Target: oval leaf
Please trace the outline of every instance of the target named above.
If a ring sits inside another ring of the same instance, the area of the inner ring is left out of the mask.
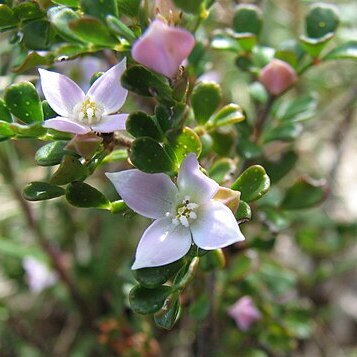
[[[64,195],[65,191],[64,189],[55,185],[44,182],[32,182],[25,187],[23,192],[23,196],[26,200],[33,201],[39,201],[46,200],[58,197]]]

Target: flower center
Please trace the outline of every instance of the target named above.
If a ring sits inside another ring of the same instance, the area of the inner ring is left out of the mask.
[[[103,106],[93,101],[88,97],[85,97],[85,99],[74,107],[73,113],[76,120],[82,123],[89,125],[97,123],[101,121],[104,110]]]
[[[191,202],[191,200],[190,196],[185,196],[181,203],[176,207],[176,211],[174,216],[172,219],[172,223],[177,226],[177,225],[181,224],[186,227],[189,227],[190,223],[197,218],[197,214],[196,211],[199,206],[197,203]],[[171,216],[170,212],[169,214],[168,212],[167,216]]]

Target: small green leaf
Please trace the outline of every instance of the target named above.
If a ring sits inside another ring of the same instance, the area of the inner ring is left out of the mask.
[[[189,127],[184,127],[182,131],[170,142],[170,146],[174,152],[176,156],[179,163],[181,163],[184,158],[190,153],[195,153],[198,158],[201,153],[202,149],[202,145],[198,135]]]
[[[31,20],[45,16],[44,15],[44,14],[40,8],[39,4],[37,2],[33,1],[26,1],[14,7],[14,10],[13,8],[15,14],[20,20],[24,21]]]
[[[334,34],[332,33],[327,33],[326,35],[320,38],[310,38],[303,35],[299,37],[301,45],[307,53],[311,56],[315,58],[317,58],[325,47],[330,41],[333,38]]]
[[[52,0],[53,3],[60,5],[68,6],[69,7],[78,8],[80,5],[80,0]]]
[[[35,156],[35,160],[38,165],[45,166],[53,166],[59,164],[65,154],[68,154],[68,151],[65,150],[65,148],[68,143],[67,141],[54,141],[43,146],[37,151]]]
[[[262,154],[262,150],[261,146],[251,141],[246,137],[245,136],[241,136],[237,144],[237,151],[240,155],[246,159],[254,159],[260,157]]]
[[[129,210],[128,206],[127,206],[123,200],[120,200],[116,201],[110,202],[110,209],[111,213],[115,214],[122,213],[123,213]]]
[[[50,53],[47,54],[43,56],[39,54],[36,52],[30,52],[25,58],[22,63],[13,67],[12,66],[12,71],[16,73],[21,73],[33,68],[37,66],[41,67],[46,66],[48,66],[52,64],[54,60],[54,55]]]
[[[81,181],[85,179],[89,174],[89,172],[87,168],[81,164],[79,160],[73,156],[65,155],[62,160],[61,164],[57,170],[53,175],[50,181],[51,183],[59,185],[64,185],[74,181]]]
[[[24,122],[30,124],[36,122],[43,122],[43,114],[41,102],[36,90],[33,84],[29,82],[19,82],[21,83],[14,84],[8,87],[5,92],[4,98],[7,106],[13,114]]]
[[[22,30],[23,34],[23,43],[27,49],[32,50],[48,50],[50,46],[54,34],[49,21],[41,19],[39,20],[29,22],[24,26]]]
[[[259,35],[262,27],[262,13],[260,9],[254,5],[243,4],[243,5],[238,6],[236,11],[234,15],[233,24],[233,28],[235,32],[240,33],[249,33]]]
[[[277,141],[277,140],[289,142],[299,137],[303,129],[303,127],[300,123],[296,123],[292,122],[293,123],[284,123],[280,125],[274,127],[264,132],[262,138],[263,142],[266,143],[273,141]]]
[[[238,209],[235,215],[237,221],[240,223],[246,222],[250,220],[252,215],[250,206],[249,205],[249,204],[241,200],[240,200],[239,204]]]
[[[32,182],[29,184],[24,188],[23,195],[26,200],[33,201],[37,201],[46,200],[58,197],[64,195],[65,191],[64,189],[58,186],[49,183],[43,182]]]
[[[129,0],[131,1],[125,0],[117,0],[118,5],[119,9],[119,13],[122,14],[126,15],[130,17],[138,17],[139,13],[140,6],[141,0]]]
[[[231,51],[235,53],[236,53],[241,50],[241,49],[236,38],[233,38],[224,33],[218,33],[213,36],[213,38],[211,44],[212,48],[222,50]]]
[[[185,12],[197,15],[199,14],[203,5],[204,1],[205,0],[173,0],[174,4]]]
[[[241,192],[241,199],[247,202],[251,202],[257,200],[263,196],[269,189],[270,185],[270,180],[263,167],[258,165],[254,165],[245,170],[237,179],[232,185],[231,188]]]
[[[154,315],[154,320],[156,325],[162,328],[167,330],[171,330],[179,318],[181,313],[181,307],[178,295],[171,295],[165,302],[165,306],[158,312]]]
[[[8,6],[4,4],[0,4],[0,31],[5,31],[13,28],[17,26],[18,20],[15,15],[12,9]]]
[[[270,231],[277,232],[281,230],[285,229],[289,227],[290,223],[286,214],[286,213],[273,206],[262,206],[264,207],[260,207],[260,213],[261,217],[266,225],[269,227]]]
[[[292,186],[288,188],[282,201],[280,207],[283,209],[289,210],[309,208],[319,204],[326,198],[327,194],[327,183],[323,180],[314,180],[309,177],[302,177],[297,179]]]
[[[208,172],[210,177],[215,181],[220,184],[222,184],[226,181],[231,179],[231,176],[234,172],[236,168],[236,164],[235,163],[232,159],[226,158],[222,158],[216,161],[215,161],[213,165],[209,168]]]
[[[350,41],[336,47],[324,56],[323,60],[349,59],[357,60],[357,41]]]
[[[89,17],[81,17],[80,19],[69,21],[69,27],[74,33],[77,36],[82,40],[99,46],[109,47],[113,48],[117,46],[119,42],[109,31],[105,25],[95,18]]]
[[[158,267],[146,268],[138,269],[133,271],[135,279],[145,288],[154,288],[159,286],[165,283],[172,276],[179,271],[183,264],[183,259],[177,261],[170,264]]]
[[[150,173],[161,172],[175,172],[177,169],[177,162],[173,160],[171,156],[167,152],[158,142],[153,139],[149,137],[142,137],[135,140],[132,145],[130,155],[130,159],[133,164],[140,170]]]
[[[38,138],[46,134],[47,133],[47,129],[45,129],[42,125],[42,123],[36,123],[29,125],[23,125],[16,123],[11,123],[10,126],[11,129],[15,134],[17,138]]]
[[[246,118],[245,117],[240,106],[232,103],[225,106],[216,113],[209,121],[208,125],[215,127],[219,127],[238,123],[244,120]]]
[[[79,207],[85,208],[89,208],[110,209],[110,203],[108,199],[99,191],[93,187],[83,182],[75,182],[69,184],[66,188],[66,198],[69,203],[74,206]]]
[[[69,26],[70,22],[79,19],[80,17],[77,12],[69,8],[60,6],[56,7],[53,7],[48,10],[47,14],[50,21],[56,29],[60,35],[62,35],[65,39],[72,40],[82,42],[79,36],[78,36],[71,30]]]
[[[112,15],[116,17],[118,17],[118,8],[116,0],[80,0],[81,7],[85,13],[86,14],[97,18],[105,22],[106,18],[108,15]]]
[[[172,103],[173,102],[172,95],[172,90],[166,77],[162,76],[151,71],[139,65],[134,65],[127,69],[121,77],[121,81],[124,87],[131,91],[135,93],[143,96],[154,97],[161,101]]]
[[[211,116],[217,109],[222,97],[221,87],[217,83],[211,82],[202,82],[195,86],[192,92],[191,99],[192,107],[194,112],[195,118],[198,123],[203,124],[208,121]]]
[[[222,156],[230,156],[232,151],[233,146],[235,142],[235,137],[233,133],[231,132],[225,132],[213,131],[215,132],[210,132],[210,135],[213,140],[213,147],[212,147],[215,152]]]
[[[128,156],[128,154],[127,150],[123,149],[118,149],[113,151],[103,159],[102,163],[106,163],[123,161],[127,160]]]
[[[125,39],[130,43],[134,42],[137,39],[133,31],[121,21],[116,17],[110,15],[106,17],[106,21],[108,25],[109,29],[119,36]]]
[[[3,121],[0,120],[0,141],[8,139],[15,135],[15,133],[12,129],[10,125],[10,123]]]
[[[7,106],[5,102],[1,97],[0,99],[0,121],[3,121],[11,123],[12,121],[12,117],[8,107]]]
[[[326,34],[335,32],[339,24],[339,18],[336,9],[333,5],[319,3],[312,7],[305,19],[306,23],[306,32],[309,38],[323,38]]]
[[[42,106],[44,117],[45,120],[56,117],[57,115],[57,114],[49,105],[46,99],[42,101]]]
[[[135,137],[140,137],[145,136],[150,137],[160,142],[163,138],[160,130],[157,125],[155,120],[144,112],[135,112],[130,114],[126,122],[126,128],[129,133]]]
[[[130,291],[129,298],[130,304],[134,312],[145,315],[152,314],[160,310],[163,306],[167,297],[171,294],[172,288],[168,286],[161,286],[156,288],[150,289],[137,285]]]

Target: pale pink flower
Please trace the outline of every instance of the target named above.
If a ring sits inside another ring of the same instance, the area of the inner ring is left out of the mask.
[[[229,308],[228,313],[235,321],[237,325],[241,330],[246,331],[258,320],[261,318],[261,314],[255,305],[252,299],[248,296],[244,296],[237,301],[234,305]]]
[[[297,76],[295,70],[287,63],[278,59],[274,59],[262,69],[259,76],[259,80],[265,87],[270,94],[275,95],[279,95],[294,84],[297,80]]]
[[[212,250],[225,247],[244,239],[232,211],[222,203],[213,199],[219,188],[218,184],[201,172],[195,154],[191,153],[182,162],[177,179],[177,184],[174,184],[168,176],[162,173],[150,174],[134,169],[113,173],[106,173],[107,177],[111,180],[121,197],[131,209],[144,216],[155,220],[145,231],[138,245],[133,269],[166,265],[179,259],[187,254],[191,247],[192,243],[205,250]]]
[[[132,48],[132,56],[134,60],[152,70],[171,78],[175,76],[181,63],[186,59],[191,52],[195,44],[195,40],[192,34],[186,30],[181,28],[170,26],[160,20],[156,19],[151,24],[145,32],[134,44]]]
[[[121,86],[120,79],[122,74],[126,68],[126,59],[124,58],[121,62],[107,71],[93,83],[86,95],[78,85],[69,78],[59,73],[48,71],[43,69],[39,69],[42,89],[45,97],[51,107],[59,116],[55,118],[46,120],[43,124],[44,127],[81,135],[91,132],[108,133],[118,130],[124,130],[126,120],[129,114],[116,114],[125,102],[128,91]]]

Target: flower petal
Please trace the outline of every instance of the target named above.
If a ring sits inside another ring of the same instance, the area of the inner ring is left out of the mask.
[[[177,181],[179,190],[183,195],[191,196],[191,200],[197,203],[204,203],[211,199],[215,195],[219,188],[218,183],[208,177],[201,172],[199,168],[199,164],[195,154],[191,153],[183,161],[179,170],[178,177]]]
[[[67,118],[57,117],[55,118],[46,120],[43,124],[42,126],[46,128],[54,129],[59,131],[66,132],[83,135],[88,133],[91,131],[89,127],[82,125],[71,120]]]
[[[126,68],[126,57],[120,63],[111,68],[95,81],[89,90],[87,94],[90,97],[96,102],[104,106],[104,115],[111,114],[117,112],[123,105],[126,99],[128,92],[125,88],[122,87],[120,80],[121,76]]]
[[[114,115],[103,116],[101,120],[98,124],[92,125],[91,126],[92,130],[96,132],[103,133],[109,133],[120,130],[124,130],[126,129],[125,125],[128,114],[112,114]]]
[[[245,239],[241,232],[234,216],[230,209],[218,201],[211,200],[210,202],[200,207],[197,213],[197,220],[193,221],[190,226],[193,240],[198,247],[209,250],[222,248]]]
[[[132,56],[136,61],[157,72],[171,78],[176,75],[179,66],[183,61],[191,52],[195,44],[195,39],[191,33],[184,29],[170,26],[159,20],[154,20],[147,30],[145,32],[134,44],[132,50]]]
[[[192,242],[189,229],[181,225],[177,226],[173,225],[170,218],[162,218],[154,222],[147,228],[142,237],[137,248],[135,261],[132,267],[133,270],[148,267],[153,267],[165,265],[176,261],[187,254],[190,248]]]
[[[172,211],[175,200],[176,202],[177,188],[167,175],[161,173],[151,174],[145,173],[135,169],[131,169],[115,173],[106,173],[106,175],[111,181],[122,198],[129,207],[138,213],[146,217],[155,219],[164,217],[166,213]]]
[[[58,114],[65,117],[71,117],[75,105],[82,101],[85,96],[83,92],[79,86],[69,78],[61,74],[54,72],[48,71],[43,69],[39,69],[41,80],[41,84],[42,90],[46,99],[53,110]]]

